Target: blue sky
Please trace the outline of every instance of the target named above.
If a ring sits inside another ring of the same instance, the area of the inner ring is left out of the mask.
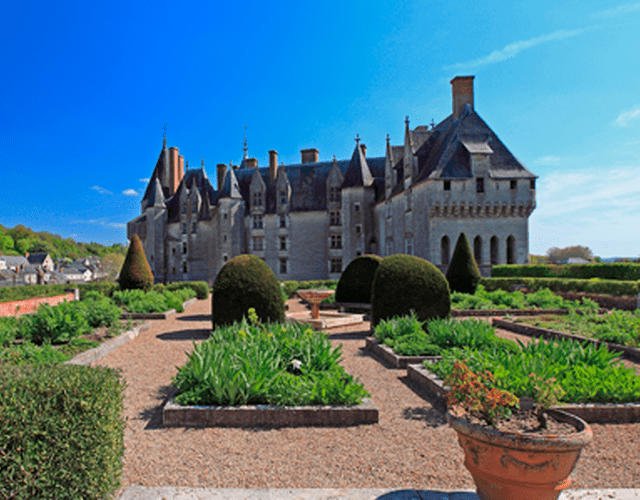
[[[132,1],[12,3],[4,6],[0,61],[0,169],[0,224],[10,227],[22,223],[38,231],[48,231],[85,242],[126,242],[126,222],[139,214],[141,196],[160,152],[166,122],[168,145],[177,147],[193,167],[202,160],[213,183],[216,163],[240,162],[245,134],[251,156],[268,165],[268,151],[275,148],[284,164],[299,162],[300,149],[318,147],[321,160],[349,157],[357,133],[368,146],[368,156],[383,156],[386,133],[394,144],[402,144],[405,114],[410,117],[412,127],[440,121],[451,113],[450,79],[457,75],[475,75],[475,109],[523,164],[538,176],[536,209],[530,219],[530,253],[543,255],[551,246],[587,245],[599,256],[640,256],[640,3],[601,1],[431,1],[215,2]]]

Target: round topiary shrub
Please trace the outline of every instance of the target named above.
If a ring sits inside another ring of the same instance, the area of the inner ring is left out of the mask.
[[[470,294],[474,294],[481,279],[481,275],[473,254],[470,244],[465,233],[461,233],[456,244],[450,264],[446,274],[446,278],[452,292],[456,292]]]
[[[384,258],[380,264],[374,278],[372,289],[372,322],[374,327],[382,320],[409,315],[413,310],[419,321],[448,317],[451,308],[450,291],[446,278],[439,269],[426,260],[410,255],[397,254]]]
[[[352,260],[343,272],[341,276],[336,289],[335,298],[336,302],[357,303],[362,303],[369,304],[371,301],[371,288],[375,274],[383,258],[376,255],[364,255]]]
[[[246,317],[249,309],[254,308],[259,319],[263,322],[285,322],[285,308],[279,281],[265,262],[253,255],[243,254],[228,261],[220,271],[214,283],[212,295],[212,317],[213,327],[227,326]]]
[[[154,279],[153,274],[146,258],[143,246],[137,234],[134,234],[121,270],[118,281],[121,290],[138,289],[148,291],[153,287]]]

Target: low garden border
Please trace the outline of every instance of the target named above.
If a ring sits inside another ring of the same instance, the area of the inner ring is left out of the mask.
[[[640,360],[640,349],[619,344],[567,333],[561,331],[534,326],[501,319],[492,319],[492,326],[493,326],[532,337],[541,337],[547,339],[568,339],[580,342],[588,342],[599,347],[602,344],[607,345],[610,350],[621,352],[625,355],[636,360]]]
[[[316,426],[337,427],[379,423],[379,411],[370,398],[364,398],[362,404],[345,406],[315,406],[283,407],[268,405],[254,405],[233,407],[227,406],[182,406],[175,403],[173,397],[163,406],[162,418],[164,427],[236,427],[240,428],[261,427],[291,427]]]
[[[560,409],[575,415],[590,423],[633,423],[640,422],[640,403],[624,403],[620,404],[606,403],[593,403],[591,404],[572,404],[552,406],[552,409]],[[410,381],[429,395],[437,407],[443,410],[446,404],[445,395],[449,388],[444,385],[443,381],[432,372],[418,364],[412,364],[407,366],[407,374]]]
[[[68,293],[60,295],[45,297],[35,297],[21,300],[5,302],[0,303],[0,317],[9,316],[18,316],[24,314],[34,313],[40,305],[45,304],[53,306],[57,305],[65,301],[72,301],[77,300],[76,291],[72,291]]]
[[[453,317],[459,317],[463,316],[476,317],[508,316],[526,316],[553,315],[568,315],[571,310],[565,309],[502,309],[480,310],[464,310],[451,308],[450,315]],[[599,314],[604,314],[608,311],[605,309],[599,309]],[[580,310],[575,311],[580,314]]]
[[[392,348],[384,344],[380,343],[377,339],[369,337],[365,339],[365,349],[371,352],[375,356],[387,362],[397,369],[405,369],[408,365],[423,362],[421,361],[429,360],[433,361],[441,359],[441,356],[401,356],[394,352]]]
[[[148,329],[150,325],[148,323],[144,323],[138,326],[102,343],[98,346],[78,354],[72,359],[67,361],[63,364],[81,365],[86,366],[102,358],[113,351],[137,337],[141,331]]]
[[[171,309],[165,312],[157,313],[139,313],[123,312],[120,319],[133,319],[150,320],[167,319],[171,316],[176,314],[176,309]],[[198,300],[197,298],[192,298],[183,303],[182,305],[184,309]]]

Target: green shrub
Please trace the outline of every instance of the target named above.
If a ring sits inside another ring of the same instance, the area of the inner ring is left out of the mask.
[[[280,284],[270,268],[258,257],[247,254],[243,254],[228,261],[219,272],[214,284],[212,296],[212,320],[214,328],[220,326],[229,325],[246,317],[249,309],[253,307],[262,322],[285,322],[285,311]]]
[[[195,296],[200,300],[208,299],[209,295],[209,285],[204,281],[190,281],[188,282],[176,282],[165,285],[163,287],[164,290],[172,291],[181,289],[185,288],[189,288],[193,290],[196,294]],[[155,285],[154,289],[156,289],[160,285]],[[158,289],[157,291],[162,291]]]
[[[76,287],[76,285],[41,285],[19,286],[14,287],[10,286],[0,288],[0,302],[7,302],[23,300],[38,297],[47,297],[66,294],[69,289]]]
[[[423,259],[413,256],[397,254],[384,258],[376,271],[372,288],[372,322],[374,327],[383,319],[409,315],[414,310],[420,321],[448,316],[451,306],[449,286],[444,275],[432,264]]]
[[[299,287],[299,283],[296,281],[284,281],[283,283],[283,287],[282,287],[287,297],[287,299],[294,297],[296,292]]]
[[[446,278],[452,292],[458,292],[470,294],[474,294],[481,278],[481,275],[468,240],[464,232],[460,234],[456,244],[450,264],[446,274]]]
[[[182,303],[195,296],[195,292],[190,288],[182,288],[172,291],[165,290],[162,294],[154,290],[147,292],[140,290],[126,290],[114,292],[113,301],[120,306],[132,313],[159,313],[174,309],[178,312],[183,312]]]
[[[111,299],[105,297],[92,299],[89,293],[94,294],[98,292],[89,292],[86,300],[81,303],[88,322],[92,328],[105,327],[111,327],[119,322],[122,313],[122,309],[114,304]]]
[[[145,255],[144,249],[138,236],[134,234],[119,276],[119,284],[121,290],[136,289],[147,291],[151,290],[154,280],[153,275]]]
[[[119,289],[118,283],[106,281],[101,281],[99,282],[86,283],[75,285],[73,286],[79,289],[80,296],[80,300],[84,300],[85,294],[92,292],[96,292],[105,297],[111,297],[115,291]]]
[[[0,476],[0,498],[25,499],[91,499],[100,500],[113,497],[121,483],[122,460],[124,452],[123,438],[125,425],[122,416],[124,383],[117,371],[104,367],[93,368],[81,366],[28,366],[12,367],[0,365],[0,451],[2,472]]]
[[[335,298],[335,302],[360,303],[370,304],[371,300],[371,290],[375,274],[383,258],[376,255],[363,255],[351,261],[342,274],[339,281],[336,289]]]
[[[81,302],[71,301],[73,302],[64,302],[54,306],[42,304],[34,314],[21,316],[18,326],[20,337],[38,344],[48,343],[57,344],[64,343],[88,333],[92,330],[87,319],[85,308]]]
[[[584,279],[597,278],[607,280],[636,281],[640,280],[640,265],[636,263],[594,263],[592,264],[550,265],[505,265],[493,266],[492,271],[492,277],[526,277],[549,278]]]
[[[625,296],[632,296],[640,292],[640,282],[633,281],[602,280],[597,278],[589,279],[536,278],[482,278],[481,283],[489,292],[498,289],[509,291],[513,285],[524,285],[530,290],[537,290],[543,288],[547,288],[553,291],[578,292],[597,294]]]

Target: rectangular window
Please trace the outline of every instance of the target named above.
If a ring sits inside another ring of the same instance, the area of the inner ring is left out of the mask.
[[[516,190],[517,188],[517,180],[511,180],[510,183],[510,189],[512,190]]]
[[[262,192],[254,192],[253,195],[253,205],[254,207],[258,207],[262,206]]]
[[[263,227],[263,216],[261,215],[254,215],[253,218],[253,229],[262,229]]]
[[[535,190],[535,179],[531,179],[530,182],[530,188],[531,190]]]
[[[280,264],[280,274],[286,274],[287,272],[287,259],[283,258],[281,258],[279,262]]]
[[[192,212],[197,212],[197,201],[194,200],[192,206]]]
[[[360,211],[360,203],[356,202],[355,204],[354,202],[354,212],[356,212],[356,213]]]
[[[286,216],[284,215],[280,215],[279,218],[279,227],[281,228],[285,228],[287,227],[286,220]]]
[[[484,178],[480,177],[479,177],[477,178],[476,179],[476,192],[479,193],[483,193],[485,192],[484,185]]]
[[[182,224],[182,234],[187,234],[187,223],[185,222],[183,223]]]
[[[335,249],[341,249],[342,247],[342,235],[331,235],[330,244],[330,248]]]
[[[264,249],[264,238],[262,237],[254,237],[252,238],[253,246],[253,250],[256,251],[263,251]]]
[[[187,206],[185,203],[182,208],[182,213],[185,214],[187,213]]]
[[[361,224],[360,226],[359,224],[355,226],[355,230],[356,234],[361,234]]]
[[[282,250],[282,251],[287,250],[287,237],[285,236],[280,236],[279,239],[279,249]]]
[[[340,211],[331,211],[330,214],[330,225],[333,226],[341,226],[341,215]]]
[[[188,272],[187,268],[187,264],[185,261],[183,264],[183,273],[187,273]]]
[[[450,191],[451,189],[451,181],[449,180],[445,180],[443,184],[444,190],[446,191]]]
[[[280,194],[280,203],[282,204],[286,204],[287,202],[287,195],[285,191],[281,191]]]
[[[195,223],[193,223],[192,229],[192,233],[194,233],[194,235],[197,231],[196,232],[197,224]]]
[[[183,243],[182,253],[185,254],[187,253],[187,244],[188,243],[184,242]]]
[[[332,258],[330,262],[330,272],[333,273],[341,273],[342,271],[342,259],[340,258]]]
[[[330,187],[330,201],[334,201],[337,202],[341,201],[341,192],[339,187]]]

